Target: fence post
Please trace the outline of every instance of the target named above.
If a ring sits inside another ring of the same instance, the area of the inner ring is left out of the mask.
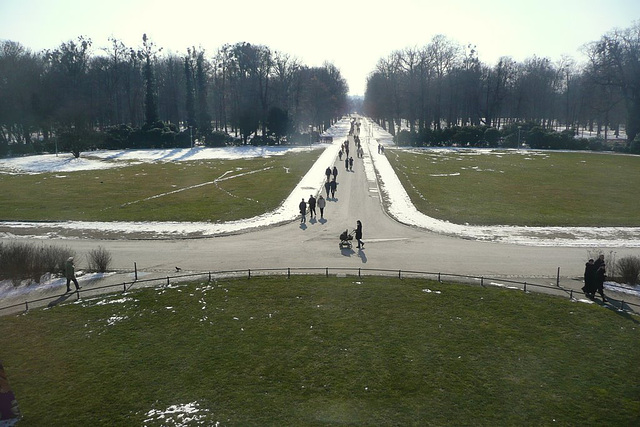
[[[560,275],[560,267],[558,267],[557,271],[557,275],[556,286],[559,287]]]
[[[252,270],[248,269],[248,279],[252,278],[251,277],[251,271]]]
[[[291,274],[291,270],[289,266],[287,269],[287,278],[290,279]]]
[[[401,279],[402,278],[401,275],[401,270],[398,270],[398,278]]]
[[[440,282],[442,282],[441,279],[441,274],[439,271],[438,276],[438,282],[442,283]]]
[[[29,309],[28,305],[28,301],[25,301],[25,311],[28,311]]]
[[[330,268],[326,267],[326,276],[328,279],[329,275],[329,269]]]
[[[168,275],[167,278],[167,286],[170,286],[170,279]]]
[[[126,282],[123,282],[123,293],[127,292],[126,291]]]
[[[573,290],[574,289],[570,290],[570,299],[573,299]]]
[[[359,268],[358,271],[358,277],[361,278],[361,268]]]
[[[208,281],[210,284],[211,280],[211,272],[209,272],[208,275]]]
[[[481,286],[484,287],[484,279],[482,275],[481,278]]]
[[[527,292],[527,282],[524,282],[524,292]]]
[[[138,279],[137,267],[137,263],[135,261],[134,264],[134,280],[137,281]]]

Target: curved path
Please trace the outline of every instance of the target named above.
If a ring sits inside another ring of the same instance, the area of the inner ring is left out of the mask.
[[[328,159],[330,164],[322,165],[322,172],[327,166],[338,167],[338,188],[335,199],[328,199],[324,220],[308,219],[305,225],[298,220],[239,234],[191,239],[143,240],[49,239],[48,242],[71,247],[80,255],[101,246],[110,251],[113,257],[112,269],[126,272],[102,281],[116,283],[131,280],[134,261],[142,274],[161,276],[176,272],[175,267],[180,267],[183,272],[217,271],[255,268],[361,268],[439,272],[500,278],[510,278],[542,284],[554,284],[559,267],[563,286],[578,290],[582,283],[573,279],[581,277],[588,252],[586,247],[528,246],[463,239],[435,233],[400,223],[388,216],[382,203],[378,181],[370,159],[377,152],[371,152],[372,145],[364,143],[365,155],[363,160],[354,156],[353,172],[348,172],[336,155],[342,138],[321,155],[321,160]],[[363,222],[365,250],[339,248],[339,234],[346,229],[353,229],[358,218]],[[300,198],[319,193],[323,176],[297,188],[288,204],[299,203]],[[631,248],[616,248],[617,256],[635,253]],[[353,138],[349,136],[351,153],[356,153]],[[3,306],[12,303],[4,300]]]

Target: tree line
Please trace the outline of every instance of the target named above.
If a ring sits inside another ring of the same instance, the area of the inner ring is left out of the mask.
[[[9,40],[0,41],[0,154],[62,150],[69,150],[79,155],[80,150],[94,147],[121,148],[190,146],[196,138],[207,145],[223,145],[233,137],[243,143],[265,144],[281,142],[282,138],[310,140],[301,133],[320,133],[347,111],[347,83],[334,65],[327,63],[320,67],[309,67],[288,54],[272,50],[266,46],[242,43],[221,46],[211,57],[201,48],[189,48],[185,54],[165,53],[144,34],[141,46],[129,47],[116,38],[110,38],[108,47],[96,50],[90,39],[83,37],[60,44],[57,48],[35,52],[20,44]]]
[[[437,35],[424,47],[398,50],[380,59],[367,80],[363,111],[395,136],[403,119],[408,126],[406,138],[426,142],[435,135],[441,137],[446,129],[465,127],[508,129],[511,136],[523,129],[547,132],[562,131],[564,135],[576,135],[579,128],[597,131],[605,141],[611,133],[617,134],[624,127],[629,144],[640,133],[640,21],[629,28],[611,31],[600,39],[585,45],[586,63],[579,65],[571,57],[563,57],[557,62],[534,56],[518,63],[510,57],[503,57],[493,66],[480,62],[474,45],[463,46],[443,35]]]

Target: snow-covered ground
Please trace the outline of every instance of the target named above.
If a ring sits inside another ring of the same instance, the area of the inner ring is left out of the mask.
[[[50,222],[44,224],[29,222],[0,222],[4,229],[37,229],[42,226],[71,230],[95,230],[113,233],[132,234],[137,232],[150,233],[163,237],[178,237],[188,235],[212,236],[288,222],[296,219],[298,200],[307,196],[309,188],[322,188],[325,165],[333,163],[342,142],[347,136],[351,124],[346,117],[324,134],[335,137],[332,144],[317,144],[312,147],[262,147],[196,148],[190,149],[99,151],[84,153],[80,159],[74,159],[70,154],[32,156],[0,160],[0,172],[9,174],[55,172],[64,178],[64,173],[73,171],[112,168],[141,163],[213,159],[231,159],[280,155],[287,152],[313,149],[322,151],[318,160],[279,208],[256,217],[223,223],[195,222],[104,222],[78,221]],[[417,211],[384,154],[378,154],[377,145],[392,146],[392,136],[374,123],[366,119],[362,119],[360,138],[362,142],[370,144],[371,162],[379,179],[382,196],[392,217],[403,223],[435,232],[463,238],[525,245],[546,246],[629,248],[640,247],[640,227],[530,227],[508,226],[477,226],[465,224],[456,224],[432,218]],[[14,237],[12,233],[5,233],[2,237]],[[530,151],[531,156],[540,152]]]

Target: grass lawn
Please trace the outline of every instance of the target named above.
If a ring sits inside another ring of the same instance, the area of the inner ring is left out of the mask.
[[[290,153],[280,156],[235,160],[208,160],[141,164],[112,169],[30,175],[0,175],[0,219],[5,220],[23,220],[30,221],[55,220],[112,221],[227,221],[252,217],[275,209],[290,193],[313,164],[322,151],[314,150],[309,152]]]
[[[20,315],[0,318],[1,356],[24,418],[20,426],[40,426],[221,425],[255,426],[275,425],[637,425],[640,420],[640,328],[637,318],[600,307],[545,295],[413,279],[296,276],[222,280],[217,282],[185,284],[96,298]],[[176,405],[189,405],[195,413],[175,412]]]
[[[429,216],[461,224],[543,226],[640,226],[640,218],[636,193],[640,185],[640,156],[570,152],[492,151],[395,150],[389,149],[386,154],[417,209]]]

